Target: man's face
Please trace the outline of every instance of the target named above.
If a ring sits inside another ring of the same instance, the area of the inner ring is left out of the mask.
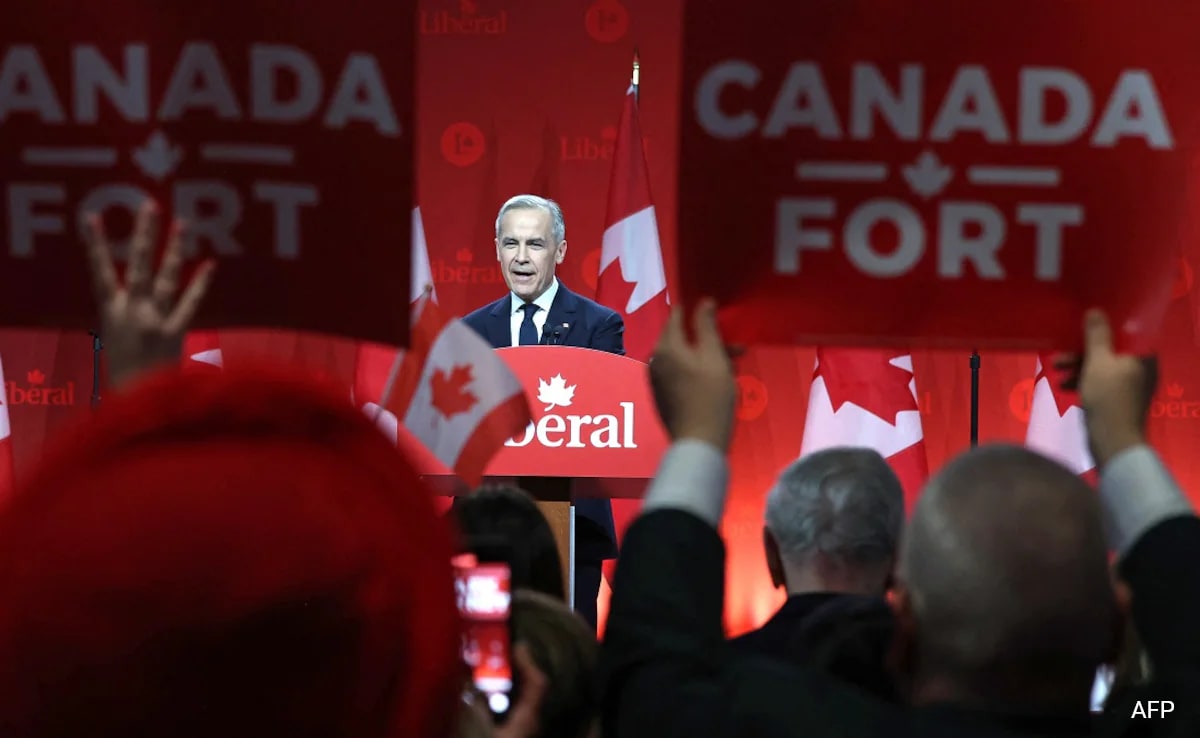
[[[496,241],[497,254],[506,283],[513,293],[526,302],[531,302],[544,293],[553,282],[556,265],[563,261],[566,251],[566,240],[555,244],[552,232],[551,213],[541,208],[509,210],[501,219],[499,236]]]

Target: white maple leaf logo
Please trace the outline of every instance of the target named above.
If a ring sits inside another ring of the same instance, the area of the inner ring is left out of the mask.
[[[544,411],[548,412],[557,406],[566,407],[571,405],[576,385],[567,386],[560,373],[550,379],[549,383],[539,378],[538,401],[547,404]]]

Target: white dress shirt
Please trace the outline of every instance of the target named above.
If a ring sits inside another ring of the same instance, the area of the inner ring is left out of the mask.
[[[1112,458],[1100,473],[1099,488],[1110,545],[1123,557],[1143,535],[1157,524],[1172,517],[1196,514],[1194,509],[1154,450],[1146,445],[1138,445],[1123,451]]]
[[[672,443],[662,458],[656,476],[651,482],[643,500],[642,513],[658,509],[675,509],[690,513],[717,529],[724,513],[729,475],[729,464],[725,455],[707,442],[685,438]]]
[[[540,308],[535,313],[533,319],[539,342],[541,339],[543,328],[548,318],[549,312],[559,287],[556,276],[547,290],[532,302]],[[511,293],[511,314],[510,318],[511,332],[511,346],[520,346],[519,340],[520,328],[524,319],[525,312],[521,307],[526,303],[514,293]]]

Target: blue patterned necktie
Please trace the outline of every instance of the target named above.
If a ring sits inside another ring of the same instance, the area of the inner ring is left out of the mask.
[[[539,310],[539,306],[532,303],[526,303],[520,307],[524,312],[524,317],[519,330],[519,346],[534,345],[538,345],[538,340],[537,329],[534,323],[534,315]]]

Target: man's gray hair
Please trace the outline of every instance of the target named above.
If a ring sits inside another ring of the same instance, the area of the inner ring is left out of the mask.
[[[896,556],[904,520],[904,494],[899,479],[879,453],[866,448],[832,448],[808,455],[790,465],[780,476],[767,498],[765,522],[780,549],[781,556],[788,561],[803,561],[807,556],[820,553],[853,565],[881,563]]]
[[[530,194],[521,194],[511,198],[502,205],[498,213],[495,226],[497,240],[500,236],[501,222],[507,212],[517,209],[543,209],[549,213],[551,220],[551,233],[556,246],[565,240],[565,222],[562,210],[558,203],[550,199]]]

